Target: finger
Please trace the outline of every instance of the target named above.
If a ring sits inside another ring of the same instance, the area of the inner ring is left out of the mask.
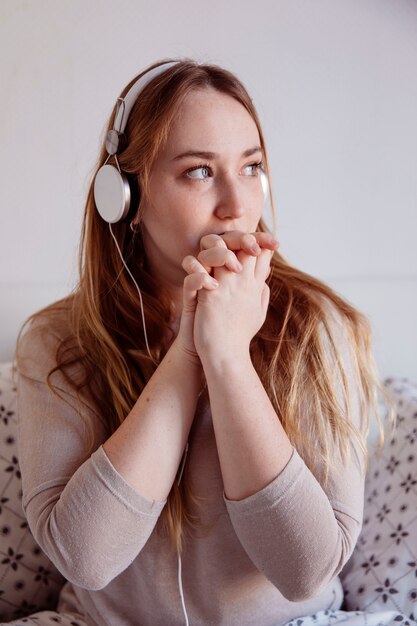
[[[225,267],[230,270],[236,272],[241,271],[242,267],[234,252],[225,248],[216,247],[204,250],[199,253],[197,259],[205,268],[209,268],[209,273],[213,267]]]
[[[201,263],[200,263],[198,259],[191,255],[187,255],[182,262],[182,266],[184,270],[185,270],[187,274],[200,273],[205,273],[209,274],[210,271],[210,267],[206,267]]]
[[[198,273],[193,273],[185,277],[183,285],[183,306],[185,311],[194,311],[197,305],[197,293],[202,289],[212,290],[218,287],[219,283],[205,272]]]
[[[247,233],[240,231],[229,231],[222,234],[221,235],[228,248],[234,251],[242,250],[249,254],[260,255],[261,249],[266,248],[272,250],[277,249],[279,245],[277,240],[269,233],[259,232]]]
[[[245,252],[250,255],[258,256],[261,252],[261,248],[254,233],[239,233],[239,235],[234,242],[235,247],[240,246],[239,249]],[[225,233],[226,237],[225,241],[228,245],[228,240],[229,234]],[[233,241],[233,235],[231,238]]]
[[[261,254],[257,258],[255,269],[255,277],[260,279],[264,281],[268,278],[270,271],[270,266],[272,255],[271,250],[263,250]]]
[[[279,242],[272,234],[259,231],[252,233],[255,237],[259,246],[263,249],[266,248],[273,251],[279,248]]]
[[[225,248],[227,247],[225,242],[220,235],[213,234],[209,234],[202,237],[200,241],[200,250],[202,250],[214,247],[220,247]]]
[[[246,273],[250,273],[254,274],[257,262],[258,256],[259,255],[249,254],[242,250],[235,252],[238,259],[242,266],[242,271]]]
[[[269,286],[265,283],[261,296],[261,305],[262,309],[266,315],[266,313],[268,307],[270,296],[270,290]]]
[[[200,248],[201,250],[213,247],[227,247],[232,250],[236,251],[241,249],[245,250],[248,254],[253,254],[252,248],[256,253],[260,253],[256,245],[257,243],[260,248],[267,248],[275,251],[279,246],[279,242],[269,233],[259,231],[250,233],[234,230],[236,231],[226,231],[220,235],[214,234],[205,235],[200,242]]]

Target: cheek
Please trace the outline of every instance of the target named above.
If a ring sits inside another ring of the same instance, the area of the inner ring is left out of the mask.
[[[161,196],[159,205],[160,209],[156,211],[157,215],[162,227],[170,231],[189,243],[195,243],[196,239],[200,231],[204,230],[207,220],[210,220],[211,213],[210,204],[205,197],[188,189],[178,188],[174,192],[172,191],[163,198]]]
[[[173,261],[181,262],[184,257],[189,254],[194,254],[199,252],[199,244],[204,228],[198,219],[199,212],[193,209],[189,206],[184,206],[181,202],[181,198],[177,198],[175,204],[171,201],[165,204],[146,208],[143,215],[143,224],[147,232],[149,238],[158,249],[163,250],[170,256]]]
[[[193,222],[198,215],[199,198],[188,189],[181,186],[173,184],[169,182],[162,184],[151,193],[149,211],[154,214],[154,220],[159,222],[163,225],[169,225],[169,227],[183,225],[189,222]]]
[[[247,213],[247,224],[248,228],[247,229],[249,233],[255,230],[262,216],[263,208],[263,204],[257,202],[253,204],[255,208],[249,209]],[[263,198],[262,201],[263,203]]]
[[[252,218],[258,225],[258,223],[262,216],[266,202],[266,197],[263,191],[260,191],[257,195],[253,206],[256,207],[252,212]]]

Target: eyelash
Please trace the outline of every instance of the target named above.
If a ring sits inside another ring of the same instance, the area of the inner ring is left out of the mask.
[[[244,167],[254,167],[257,173],[261,170],[263,169],[263,163],[261,160],[260,162],[256,162],[249,164],[246,166]]]
[[[200,164],[186,170],[185,174],[187,175],[190,173],[195,171],[199,169],[206,169],[210,171],[211,173],[211,168],[209,164],[205,163]],[[244,169],[248,167],[252,167],[256,168],[256,173],[263,169],[263,162],[262,161],[258,162],[251,163],[242,168]],[[207,180],[207,178],[203,178],[205,179],[200,179],[201,181]],[[195,179],[195,180],[199,180],[199,179]]]
[[[202,163],[191,168],[187,169],[185,173],[188,174],[192,172],[196,171],[200,169],[209,169],[207,170],[211,171],[210,165]]]

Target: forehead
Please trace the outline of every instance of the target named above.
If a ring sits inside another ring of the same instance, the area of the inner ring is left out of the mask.
[[[168,135],[165,149],[169,154],[189,149],[203,149],[207,151],[220,152],[228,149],[242,151],[259,144],[259,133],[255,122],[250,114],[243,105],[232,97],[216,90],[211,87],[191,91],[185,98],[172,122]]]

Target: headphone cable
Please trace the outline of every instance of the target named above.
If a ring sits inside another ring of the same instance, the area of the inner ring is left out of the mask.
[[[153,358],[149,347],[146,328],[142,295],[139,287],[133,275],[125,261],[118,243],[112,229],[111,223],[109,223],[109,229],[114,242],[123,265],[133,282],[137,290],[139,296],[145,343],[148,354],[152,362],[156,365],[158,365]],[[180,594],[182,607],[186,622],[186,626],[189,626],[188,614],[187,614],[182,584],[182,563],[180,555],[178,551],[178,583]],[[178,485],[180,484],[187,456],[189,445],[187,441],[181,465],[179,478],[178,481]]]
[[[141,313],[144,335],[146,347],[149,356],[151,360],[154,365],[159,365],[154,359],[150,351],[147,334],[146,327],[142,295],[139,287],[132,273],[126,263],[124,259],[117,240],[113,232],[112,227],[110,222],[109,224],[109,229],[112,237],[114,241],[121,260],[124,267],[128,273],[134,284],[137,290],[139,296]]]

